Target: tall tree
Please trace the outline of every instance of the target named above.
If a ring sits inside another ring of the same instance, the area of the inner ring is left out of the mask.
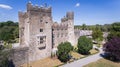
[[[86,24],[83,24],[82,26],[82,30],[86,30]]]
[[[66,62],[70,59],[69,54],[72,49],[73,51],[73,46],[70,44],[72,43],[66,42],[59,44],[57,48],[58,48],[58,50],[57,55],[59,60],[63,62]]]
[[[92,35],[93,39],[97,41],[102,41],[103,39],[103,33],[100,29],[96,28],[98,29],[93,30]]]
[[[89,50],[91,50],[93,46],[91,39],[90,39],[85,36],[81,36],[78,40],[78,45],[77,43],[78,51],[79,53],[84,54],[89,54]]]

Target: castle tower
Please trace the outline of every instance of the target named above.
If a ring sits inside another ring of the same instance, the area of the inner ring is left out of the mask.
[[[52,30],[51,26],[53,21],[52,20],[51,11],[52,13],[51,8],[52,7],[42,7],[34,6],[29,2],[27,5],[27,12],[19,12],[19,21],[20,37],[20,45],[23,46],[29,46],[29,61],[40,60],[38,59],[44,58],[50,56],[51,56],[52,46]]]
[[[74,37],[75,39],[74,30],[74,12],[67,12],[66,16],[67,20],[68,28],[68,41],[71,42],[72,45],[75,45],[75,42]]]

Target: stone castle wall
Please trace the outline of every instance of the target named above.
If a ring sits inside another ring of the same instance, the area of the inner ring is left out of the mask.
[[[29,52],[29,48],[27,47],[18,47],[20,48],[15,48],[10,50],[10,60],[11,58],[15,66],[16,67],[20,67],[21,64],[28,63],[29,61],[28,52],[29,54],[28,50]]]
[[[57,46],[62,42],[66,42],[67,41],[71,43],[73,45],[75,45],[74,36],[74,13],[72,12],[67,12],[66,16],[65,16],[61,19],[61,23],[59,24],[55,22],[54,24],[53,22],[52,28],[53,32],[52,30],[53,34],[52,33],[53,36],[53,45],[55,45],[55,48]]]
[[[51,8],[52,7],[40,7],[40,8],[36,6],[31,5],[31,3],[28,3],[27,6],[27,12],[19,12],[19,19],[20,23],[19,21],[20,35],[20,44],[22,47],[24,43],[24,46],[28,46],[29,47],[29,51],[28,58],[29,56],[29,61],[33,61],[44,58],[50,56],[51,56],[52,46],[52,27],[51,29],[52,25],[51,27],[52,23]]]

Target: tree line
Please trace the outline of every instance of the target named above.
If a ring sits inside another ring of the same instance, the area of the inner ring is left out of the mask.
[[[75,25],[74,27],[75,29],[86,30],[95,30],[96,28],[96,27],[100,29],[101,31],[106,32],[110,31],[111,24],[107,24],[101,25],[98,24],[94,25],[89,25],[84,24],[80,25]]]
[[[16,38],[19,38],[19,33],[18,22],[8,21],[4,22],[0,22],[0,40],[4,41],[8,43],[12,43],[16,42]]]

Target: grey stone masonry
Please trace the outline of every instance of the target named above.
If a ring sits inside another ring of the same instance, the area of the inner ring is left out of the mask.
[[[41,7],[37,6],[33,6],[30,2],[28,3],[27,4],[27,8],[26,12],[20,12],[18,13],[19,17],[19,31],[20,43],[20,47],[29,47],[28,54],[28,61],[33,61],[41,59],[47,57],[51,56],[52,49],[56,47],[62,42],[68,41],[69,42],[73,45],[75,44],[75,43],[74,39],[75,41],[74,28],[74,12],[67,12],[65,18],[64,16],[61,20],[61,24],[60,22],[59,24],[53,21],[52,14],[52,7],[46,6]]]
[[[10,50],[10,60],[11,58],[13,62],[15,66],[16,67],[20,67],[21,64],[28,63],[29,61],[28,52],[29,48],[27,47],[18,47],[20,48],[15,48]]]

